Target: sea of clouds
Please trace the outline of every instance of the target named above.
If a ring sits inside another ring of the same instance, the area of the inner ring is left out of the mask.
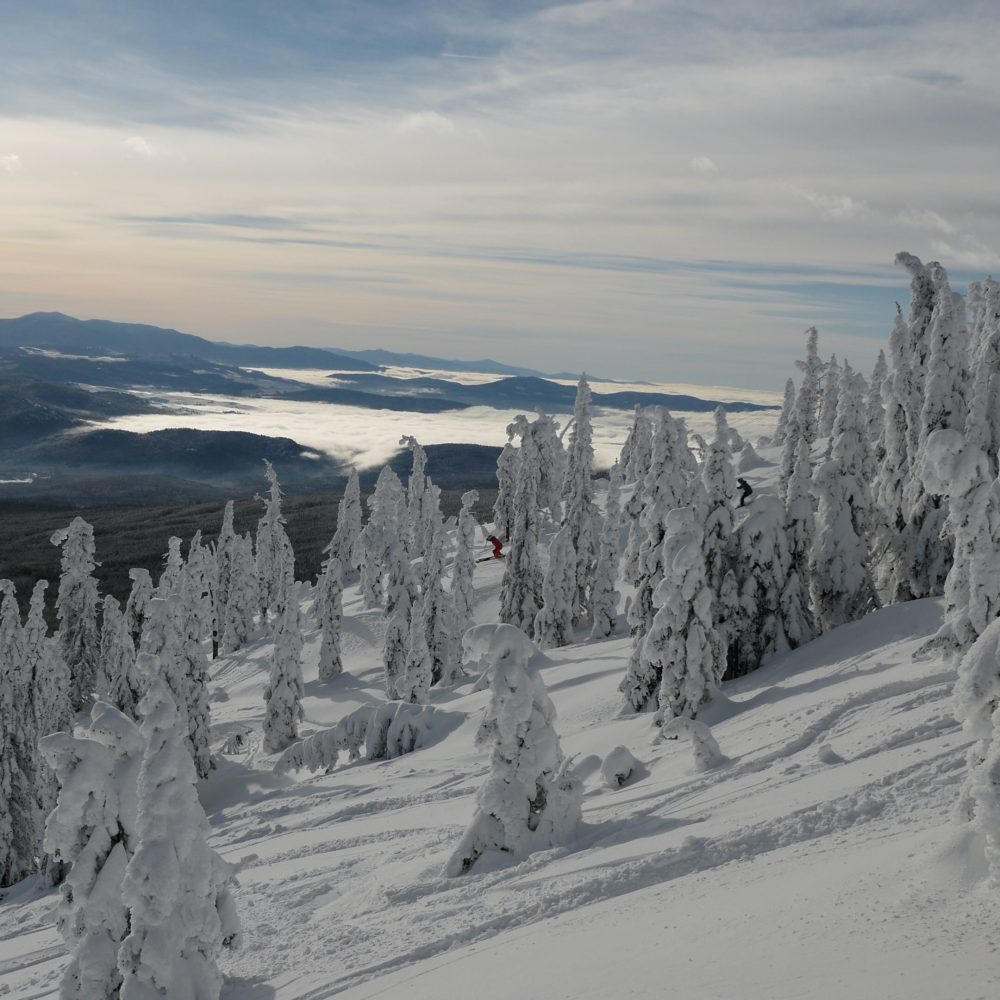
[[[153,392],[142,394],[163,408],[160,412],[114,418],[100,425],[139,433],[178,427],[206,430],[238,431],[291,438],[307,448],[362,469],[384,465],[398,450],[401,435],[413,435],[424,445],[460,443],[502,446],[507,439],[506,428],[520,411],[478,407],[432,414],[379,410],[319,402],[295,402],[286,400]],[[616,459],[634,417],[629,411],[595,408],[593,413],[595,454],[598,467],[608,467]],[[773,411],[730,414],[730,423],[751,441],[773,432],[777,414]],[[714,399],[730,398],[775,403],[774,394],[689,386],[682,391]],[[684,418],[690,430],[710,437],[713,425],[712,413],[674,413]],[[274,374],[329,386],[328,373],[311,373],[274,370]],[[679,386],[643,386],[648,391],[681,391]],[[559,414],[556,418],[564,428],[571,417]]]

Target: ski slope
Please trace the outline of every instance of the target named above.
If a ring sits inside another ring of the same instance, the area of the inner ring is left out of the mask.
[[[500,865],[483,861],[461,879],[442,876],[445,862],[472,815],[474,792],[486,774],[488,751],[472,742],[488,691],[474,692],[474,677],[450,691],[432,690],[432,705],[451,715],[435,743],[395,761],[344,763],[328,775],[276,774],[259,744],[270,647],[265,641],[213,665],[213,745],[217,750],[235,733],[246,734],[243,751],[223,756],[202,793],[213,831],[212,846],[241,867],[238,897],[246,944],[226,965],[228,1000],[321,1000],[325,998],[593,998],[674,996],[736,1000],[852,997],[909,1000],[970,1000],[1000,996],[1000,902],[986,886],[982,850],[951,818],[969,741],[951,716],[952,664],[913,654],[939,624],[939,602],[922,601],[879,611],[731,683],[703,714],[727,761],[700,773],[686,741],[660,741],[649,716],[621,718],[618,685],[630,649],[627,637],[555,650],[541,673],[558,711],[557,730],[586,789],[580,835],[566,847]],[[352,709],[382,701],[382,615],[363,610],[354,587],[345,591],[344,675],[324,685],[316,680],[319,637],[312,624],[308,587],[302,590],[307,622],[303,736],[334,723]],[[55,997],[65,955],[52,921],[56,894],[30,878],[0,901],[0,999]],[[640,774],[614,791],[601,781],[601,760],[616,746],[626,746],[641,763]],[[477,566],[478,621],[495,621],[502,563]]]

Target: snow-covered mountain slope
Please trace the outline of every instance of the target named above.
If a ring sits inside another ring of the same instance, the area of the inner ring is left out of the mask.
[[[629,649],[625,638],[553,651],[541,673],[559,713],[558,730],[585,788],[583,827],[572,845],[505,865],[480,864],[463,878],[444,878],[444,863],[472,815],[474,793],[486,773],[486,752],[472,741],[487,692],[473,692],[473,678],[452,691],[433,691],[433,705],[449,715],[437,742],[393,761],[345,763],[328,775],[275,775],[259,741],[270,646],[264,642],[214,665],[214,748],[237,732],[246,733],[246,750],[223,756],[203,791],[216,850],[242,865],[238,898],[247,943],[227,967],[229,1000],[319,1000],[323,998],[539,997],[898,998],[994,998],[1000,981],[997,947],[1000,904],[985,886],[981,849],[967,843],[951,818],[968,741],[949,712],[953,667],[912,654],[939,623],[940,606],[927,600],[880,611],[730,684],[704,714],[727,761],[700,773],[686,741],[660,741],[649,716],[619,719],[618,685]],[[0,902],[0,998],[54,997],[64,957],[52,923],[55,894],[29,879]],[[381,615],[363,611],[353,587],[345,593],[344,674],[326,685],[317,681],[318,633],[307,633],[304,736],[381,697]],[[601,759],[622,744],[641,761],[640,772],[623,788],[612,790],[601,781]],[[479,621],[495,620],[501,564],[478,565]]]

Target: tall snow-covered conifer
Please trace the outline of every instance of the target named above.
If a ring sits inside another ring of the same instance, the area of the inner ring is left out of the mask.
[[[101,671],[98,680],[98,693],[101,700],[109,704],[129,717],[135,719],[137,714],[137,705],[143,693],[143,685],[135,670],[135,649],[118,601],[109,594],[104,600],[102,609],[101,656]]]
[[[785,509],[778,497],[762,495],[755,500],[739,529],[740,577],[740,614],[739,673],[751,672],[772,656],[788,651],[791,645],[786,632],[782,597],[792,572],[785,523]]]
[[[535,618],[541,608],[543,579],[538,550],[540,507],[540,490],[542,478],[542,452],[537,438],[541,429],[538,421],[531,423],[522,414],[508,428],[508,437],[518,436],[521,441],[513,506],[513,521],[500,598],[500,618],[502,622],[516,626],[530,636],[533,632]]]
[[[326,561],[319,581],[316,599],[316,613],[321,633],[318,675],[320,681],[330,681],[343,671],[340,640],[343,614],[342,600],[343,586],[343,573],[341,563],[331,552],[332,545],[326,550],[331,553]]]
[[[775,433],[772,440],[775,446],[780,446],[784,444],[786,439],[789,423],[793,415],[795,403],[795,386],[792,378],[786,380],[782,407],[779,416]]]
[[[592,594],[592,616],[593,622],[590,635],[591,640],[600,640],[613,635],[617,622],[620,594],[616,588],[621,544],[621,497],[622,475],[620,466],[617,461],[610,472],[604,519],[599,543],[598,558]]]
[[[260,603],[258,595],[258,582],[251,535],[237,536],[232,544],[232,567],[221,646],[221,651],[226,654],[235,652],[247,645],[254,633],[254,618]]]
[[[811,564],[811,591],[813,608],[823,631],[856,620],[877,606],[878,602],[869,567],[868,535],[871,521],[871,502],[867,484],[863,478],[864,421],[862,396],[857,378],[847,369],[833,436],[831,458],[820,466],[814,474],[813,492],[819,502]]]
[[[563,487],[564,514],[562,524],[569,529],[569,540],[572,548],[575,584],[571,602],[572,623],[578,624],[590,617],[590,594],[596,569],[599,520],[594,501],[593,472],[594,449],[590,408],[591,392],[586,375],[582,374],[578,383],[574,414],[567,457],[566,476]]]
[[[74,710],[79,710],[92,696],[95,689],[100,651],[100,640],[97,622],[98,588],[93,573],[96,566],[93,527],[78,516],[67,528],[56,531],[51,538],[51,543],[62,548],[60,583],[56,602],[57,614],[60,624],[58,635],[62,658],[69,667],[71,678],[70,698]]]
[[[653,596],[657,611],[642,645],[642,660],[646,673],[659,683],[655,704],[663,721],[678,716],[693,718],[718,688],[725,665],[723,645],[714,623],[713,596],[708,586],[703,550],[703,534],[700,511],[690,507],[671,509],[666,519],[663,558],[664,573]]]
[[[475,591],[474,583],[476,522],[473,512],[474,505],[478,502],[479,496],[478,491],[472,490],[463,494],[458,519],[455,555],[453,561],[451,588],[456,639],[460,647],[461,638],[474,621]]]
[[[548,555],[548,565],[543,584],[543,605],[536,616],[533,633],[539,646],[544,649],[564,646],[572,641],[573,603],[576,587],[575,562],[570,525],[564,525],[557,533],[549,546]]]
[[[265,705],[264,736],[263,746],[268,753],[281,752],[298,737],[298,724],[302,717],[301,701],[304,691],[301,662],[302,638],[298,607],[294,599],[286,602],[284,609],[276,624],[274,647],[270,675],[264,694]]]
[[[139,568],[131,568],[129,572],[129,577],[132,582],[131,588],[124,612],[125,624],[131,637],[134,647],[138,648],[148,612],[149,603],[155,593],[151,577],[147,570]]]
[[[352,468],[343,496],[339,502],[336,528],[328,550],[329,555],[337,559],[341,566],[345,582],[352,570],[360,569],[360,563],[355,562],[355,552],[359,535],[362,529],[362,513],[359,476],[357,470]]]

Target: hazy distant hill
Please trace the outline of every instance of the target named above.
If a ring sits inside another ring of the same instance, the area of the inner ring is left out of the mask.
[[[373,349],[349,351],[339,347],[334,350],[339,354],[367,361],[379,365],[461,372],[471,372],[512,376],[541,376],[541,372],[535,370],[508,365],[491,359],[465,361],[441,358],[414,353],[406,353],[394,352],[382,349]]]
[[[549,412],[572,412],[577,388],[532,376],[507,377],[493,382],[470,385],[462,385],[442,379],[427,377],[400,379],[376,373],[330,376],[341,386],[350,385],[372,395],[381,394],[398,398],[409,396],[413,402],[446,399],[469,406],[487,406],[503,409],[533,409],[539,406]],[[729,412],[753,412],[775,409],[771,406],[746,402],[721,402],[682,394],[628,391],[607,393],[593,392],[592,397],[595,406],[617,409],[631,409],[637,405],[647,406],[662,405],[674,410],[688,412],[710,412],[721,405]]]
[[[150,412],[154,407],[144,400],[132,394],[101,390],[93,391],[74,386],[54,383],[8,374],[0,373],[0,445],[6,448],[19,446],[49,435],[56,434],[87,422],[118,416]]]
[[[194,357],[230,365],[246,366],[304,368],[325,368],[352,371],[374,371],[378,366],[362,359],[343,356],[320,348],[304,347],[270,347],[213,342],[197,336],[149,325],[121,323],[104,320],[81,320],[56,312],[39,312],[12,319],[0,319],[0,347],[32,347],[88,356],[105,355],[129,355],[135,357]]]

